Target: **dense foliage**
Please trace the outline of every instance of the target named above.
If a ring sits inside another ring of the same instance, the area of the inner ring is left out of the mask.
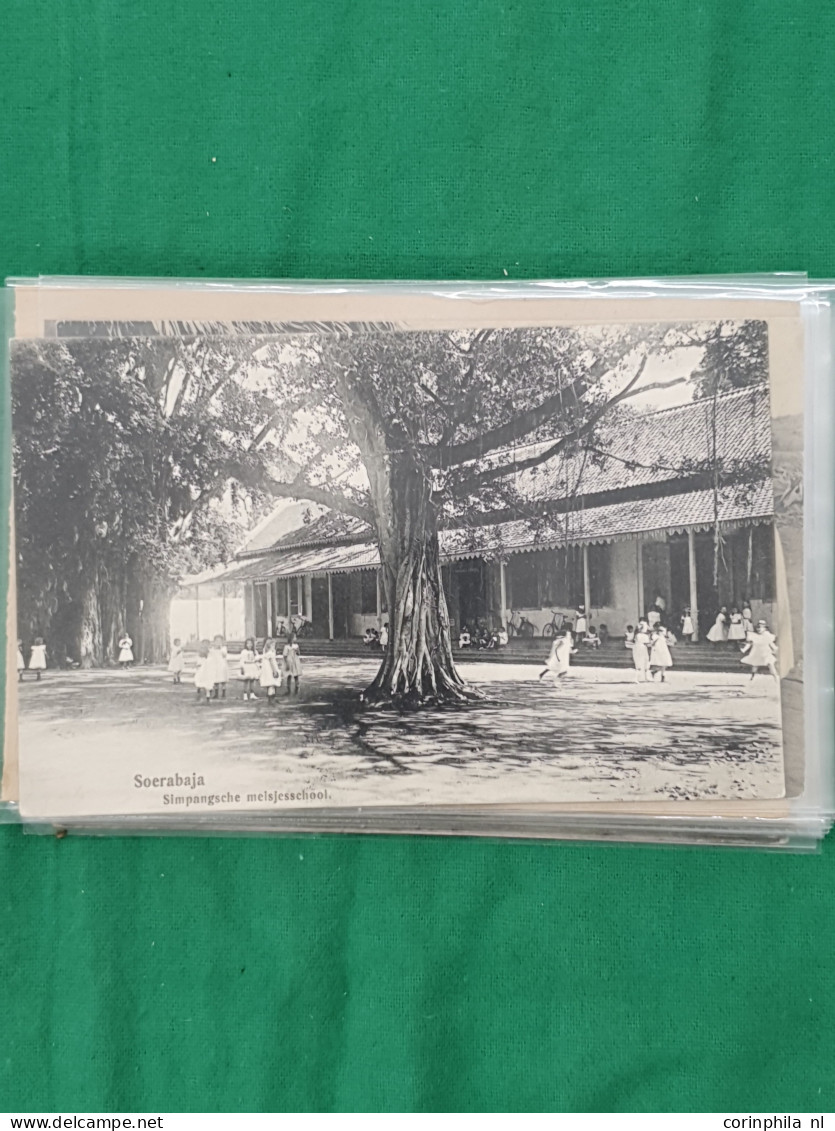
[[[46,637],[54,663],[70,659],[89,666],[114,658],[117,637],[125,628],[133,635],[140,658],[159,659],[167,647],[168,602],[181,574],[230,557],[245,525],[242,510],[254,501],[230,490],[230,473],[238,464],[270,458],[265,428],[271,409],[260,395],[247,392],[238,379],[252,352],[240,343],[215,344],[162,340],[139,342],[76,339],[68,342],[18,343],[13,356],[13,403],[19,621],[24,638]]]

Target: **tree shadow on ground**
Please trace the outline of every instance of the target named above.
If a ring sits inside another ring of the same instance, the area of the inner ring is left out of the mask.
[[[345,666],[308,663],[299,695],[280,692],[274,706],[262,695],[255,703],[243,701],[239,683],[230,679],[226,699],[199,706],[192,685],[174,686],[158,668],[126,672],[48,673],[42,683],[22,688],[20,718],[48,724],[60,736],[77,735],[80,743],[91,725],[112,731],[114,746],[129,747],[132,734],[182,750],[202,751],[226,762],[267,766],[289,758],[312,768],[326,761],[335,779],[360,781],[369,777],[427,775],[435,766],[460,777],[462,785],[480,777],[496,779],[543,773],[582,783],[644,783],[659,771],[667,776],[657,790],[664,796],[686,797],[715,795],[715,787],[705,780],[705,768],[721,765],[732,795],[743,795],[762,767],[779,762],[781,743],[778,708],[768,683],[723,685],[680,673],[665,684],[637,684],[627,675],[593,678],[585,673],[556,689],[524,673],[478,682],[486,697],[466,704],[403,711],[362,708],[358,697],[375,665],[353,662]]]

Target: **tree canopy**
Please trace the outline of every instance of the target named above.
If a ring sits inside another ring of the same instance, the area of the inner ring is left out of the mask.
[[[272,409],[259,394],[248,392],[237,379],[249,360],[252,348],[241,342],[187,342],[175,340],[116,341],[81,339],[62,341],[16,343],[13,353],[14,484],[17,522],[18,598],[21,629],[27,636],[48,635],[55,658],[101,664],[112,651],[119,632],[128,627],[150,659],[167,648],[167,600],[185,569],[202,568],[231,555],[244,527],[243,503],[232,476],[239,462],[261,457]],[[260,501],[248,491],[248,512]]]

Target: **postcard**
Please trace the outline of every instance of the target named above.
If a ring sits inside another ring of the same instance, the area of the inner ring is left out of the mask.
[[[250,322],[165,327],[58,318],[12,348],[16,534],[21,809],[28,816],[72,819],[109,814],[171,816],[409,806],[732,806],[784,804],[802,776],[802,637],[798,615],[802,568],[802,414],[785,388],[802,387],[801,334],[794,304],[656,304],[610,305],[611,319],[541,317],[530,307],[499,319],[478,304],[419,329],[402,329],[398,319]]]

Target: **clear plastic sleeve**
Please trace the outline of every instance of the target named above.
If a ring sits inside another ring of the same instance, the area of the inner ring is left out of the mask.
[[[25,827],[33,832],[235,835],[326,833],[473,835],[514,839],[632,841],[646,843],[693,844],[813,850],[827,832],[835,814],[833,715],[835,680],[833,678],[833,284],[809,281],[803,274],[647,279],[501,282],[206,281],[206,280],[43,278],[39,280],[8,280],[6,292],[4,341],[14,340],[12,357],[31,356],[31,351],[41,349],[40,363],[63,344],[87,341],[87,352],[78,356],[97,357],[97,342],[149,343],[175,339],[189,344],[189,348],[218,351],[250,341],[252,353],[272,349],[279,358],[303,352],[311,342],[384,342],[390,356],[401,338],[426,372],[426,401],[442,402],[428,359],[439,334],[452,335],[454,347],[466,354],[479,334],[508,335],[501,356],[532,349],[535,332],[547,341],[547,349],[563,348],[563,339],[575,343],[571,363],[579,367],[578,351],[609,337],[620,350],[619,368],[606,371],[605,381],[625,380],[623,368],[671,327],[682,328],[674,342],[685,342],[687,327],[707,327],[704,340],[724,342],[733,337],[734,327],[765,324],[771,431],[768,448],[774,457],[768,490],[773,496],[773,510],[752,501],[763,484],[753,482],[754,471],[742,468],[736,447],[744,447],[747,424],[735,424],[741,410],[727,410],[728,429],[739,428],[739,436],[717,439],[717,399],[724,405],[754,403],[747,386],[713,393],[713,438],[707,441],[704,467],[692,458],[673,469],[665,481],[659,469],[670,453],[647,449],[645,458],[612,450],[602,452],[588,442],[580,455],[571,455],[573,469],[581,458],[584,470],[591,457],[597,477],[594,488],[584,488],[576,509],[582,512],[581,522],[610,524],[599,528],[583,527],[580,534],[570,534],[567,521],[564,548],[551,532],[544,511],[533,519],[525,513],[531,529],[543,540],[525,542],[525,547],[544,545],[564,563],[577,561],[571,641],[580,659],[564,662],[575,670],[576,687],[600,669],[604,674],[595,677],[604,690],[612,672],[623,668],[623,653],[607,640],[599,651],[583,652],[584,648],[600,648],[588,639],[588,621],[602,609],[622,610],[615,600],[591,601],[595,560],[590,545],[638,547],[636,569],[638,592],[636,611],[629,618],[638,621],[650,606],[662,626],[682,628],[681,610],[669,608],[675,594],[707,604],[698,587],[711,588],[697,568],[696,556],[709,543],[716,548],[712,565],[716,612],[726,593],[742,604],[759,602],[753,616],[766,617],[765,632],[776,636],[775,655],[780,666],[778,716],[782,719],[780,772],[784,786],[778,788],[746,750],[744,734],[746,724],[757,735],[767,733],[739,691],[740,723],[729,722],[734,733],[743,733],[742,743],[728,739],[729,758],[747,766],[736,776],[726,765],[717,770],[715,788],[709,782],[688,794],[688,786],[678,784],[667,774],[654,794],[624,787],[620,795],[594,783],[605,780],[607,763],[589,761],[591,785],[584,797],[561,786],[558,776],[545,777],[537,794],[535,758],[525,770],[534,785],[521,788],[519,774],[507,771],[502,758],[514,761],[506,737],[495,744],[507,753],[491,755],[491,764],[499,767],[492,792],[476,784],[480,770],[461,771],[454,796],[441,790],[410,804],[408,790],[399,789],[396,803],[388,803],[384,789],[343,791],[345,799],[359,798],[360,804],[329,797],[327,806],[306,795],[321,793],[322,789],[305,790],[302,807],[272,803],[262,807],[255,801],[247,805],[180,808],[167,812],[160,800],[154,811],[137,811],[136,804],[120,806],[117,792],[110,812],[106,796],[90,799],[89,812],[76,800],[63,812],[60,801],[47,801],[34,790],[29,805],[24,791],[23,805],[17,783],[17,686],[11,664],[16,655],[14,561],[11,548],[9,562],[4,791],[0,820],[18,820],[23,809]],[[334,641],[334,576],[359,576],[349,571],[376,568],[385,573],[385,549],[366,563],[360,552],[371,554],[363,541],[349,538],[350,523],[337,538],[332,534],[294,566],[299,572],[288,576],[285,598],[288,621],[311,610],[315,583],[320,617],[327,606],[331,623],[317,622],[330,641]],[[205,585],[244,584],[246,635],[261,638],[255,629],[259,596],[269,585],[269,627],[272,629],[273,602],[278,602],[278,584],[284,585],[276,547],[263,545],[261,558],[249,551],[208,576]],[[478,519],[469,531],[468,561],[484,560],[496,581],[484,581],[494,586],[501,614],[484,649],[504,647],[499,634],[510,611],[508,630],[513,631],[512,601],[506,592],[505,563],[517,547],[504,541],[499,549],[478,531],[494,529]],[[668,362],[653,354],[653,386],[683,385],[690,400],[654,401],[617,419],[637,436],[659,434],[670,413],[681,412],[683,420],[691,403],[703,403],[687,383],[696,381],[692,373],[670,380],[663,367]],[[737,655],[717,651],[714,658],[704,648],[679,667],[679,658],[691,643],[682,639],[673,647],[674,659],[669,680],[678,679],[682,698],[671,703],[698,703],[692,710],[698,715],[699,672],[716,670],[728,672],[727,684],[742,687]],[[553,709],[565,749],[590,750],[583,731],[593,729],[595,691],[577,699],[576,715],[571,714],[571,691],[557,709],[536,698],[532,678],[523,710],[533,714]],[[747,584],[750,585],[755,547],[766,544],[748,532],[766,528],[775,530],[774,599],[748,598],[738,577],[747,565]],[[535,666],[551,671],[555,686],[572,686],[558,681],[559,653],[555,643],[563,630],[556,620],[533,629],[540,639],[511,638],[516,658],[527,649]],[[512,466],[515,477],[536,473],[537,443],[543,451],[554,439],[543,426],[522,437],[527,444],[523,458],[514,447]],[[25,791],[45,763],[38,751],[46,733],[42,726],[26,735],[21,760]],[[616,691],[623,709],[623,748],[633,750],[636,728],[631,687]],[[453,617],[457,646],[454,663],[474,671],[468,627]],[[433,760],[433,740],[424,727],[411,722],[420,712],[401,712],[402,728],[414,727],[414,742]],[[694,518],[686,508],[691,497],[696,507],[699,484],[713,493],[713,519]],[[447,573],[439,566],[439,576],[450,577],[450,562],[462,561],[466,555],[459,548],[457,559],[449,549],[455,538],[438,541]],[[506,448],[491,460],[471,461],[479,482],[490,480],[496,460],[505,459]],[[736,508],[722,518],[719,510],[720,476],[741,475],[739,482],[722,480],[721,490]],[[605,384],[603,395],[596,386],[589,398],[605,396],[614,405],[623,388]],[[86,673],[69,670],[60,676],[69,697],[73,682],[88,678]],[[31,687],[22,687],[21,719],[25,723],[34,694]],[[156,775],[160,780],[180,778],[173,746],[170,767]],[[751,686],[761,689],[771,676],[751,665]],[[659,605],[649,591],[652,568],[668,580],[657,584]],[[641,507],[674,516],[663,519],[634,517]],[[168,678],[162,662],[148,664],[148,677]],[[613,551],[607,569],[619,569],[618,562],[626,562],[626,552]],[[756,739],[764,764],[773,754],[766,740]],[[10,500],[12,478],[4,465],[3,498]],[[359,647],[345,648],[344,669],[348,672]],[[3,350],[3,373],[8,391],[10,350]],[[260,788],[249,788],[244,774],[240,794],[260,797]],[[285,656],[288,695],[291,693],[292,659]],[[756,629],[745,625],[744,648],[760,647],[747,636]],[[715,695],[716,680],[704,680],[704,696]],[[327,650],[312,652],[315,661],[329,663]],[[380,582],[377,583],[377,619],[382,623]],[[653,642],[659,630],[655,623],[648,624],[648,639]],[[124,674],[124,686],[134,688],[129,673],[113,673],[113,680]],[[350,723],[354,742],[365,724]],[[671,706],[670,725],[679,721],[672,713],[692,707]],[[743,343],[733,365],[746,363]],[[237,742],[234,718],[229,724],[232,746]],[[724,632],[736,614],[725,610]],[[383,653],[401,646],[385,639]],[[619,479],[613,473],[613,459],[622,467]],[[336,345],[326,355],[340,362]],[[150,778],[155,775],[140,768],[135,776]],[[448,604],[463,608],[460,594]],[[452,765],[454,758],[439,758],[439,765]],[[674,556],[677,580],[672,578],[671,555]],[[622,342],[637,342],[630,354]],[[352,627],[365,623],[357,612]],[[733,589],[733,561],[736,560],[737,580]],[[517,522],[516,511],[501,512]],[[117,654],[108,656],[108,663],[118,663]],[[520,384],[520,399],[530,392]],[[397,590],[390,604],[397,611]],[[13,547],[13,530],[10,524],[9,545]],[[655,680],[665,665],[656,665]],[[415,341],[426,354],[415,353]],[[299,489],[299,500],[311,499]],[[355,660],[358,667],[366,664],[365,658]],[[190,768],[196,782],[199,768]],[[324,552],[336,548],[330,559]],[[521,683],[512,672],[507,677]],[[348,493],[358,499],[359,490]]]

